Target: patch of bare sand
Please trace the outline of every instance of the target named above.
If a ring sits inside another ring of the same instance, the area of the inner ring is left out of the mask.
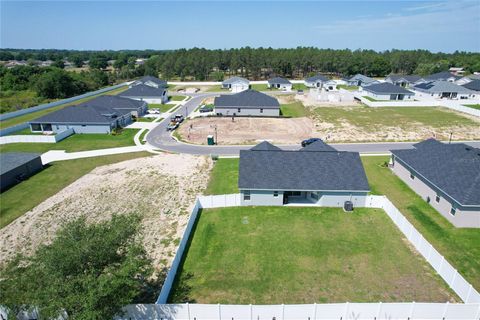
[[[89,222],[94,222],[109,219],[113,213],[122,214],[141,213],[143,217],[143,232],[145,248],[159,270],[170,265],[188,219],[191,206],[196,196],[204,190],[212,164],[209,158],[186,155],[163,154],[156,156],[136,159],[99,167],[82,177],[2,229],[0,236],[0,261],[6,261],[19,252],[30,254],[42,243],[48,243],[62,224],[81,216],[86,216]]]

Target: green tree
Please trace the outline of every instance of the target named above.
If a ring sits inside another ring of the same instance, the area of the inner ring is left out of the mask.
[[[67,313],[69,319],[111,319],[120,312],[122,307],[128,304],[137,302],[137,299],[146,298],[145,294],[151,292],[152,285],[158,288],[158,282],[149,282],[153,272],[151,261],[147,256],[139,238],[140,218],[136,215],[128,216],[113,216],[112,220],[89,225],[84,217],[67,224],[59,231],[51,244],[41,246],[32,257],[19,256],[7,265],[0,282],[0,301],[14,313],[30,307],[37,307],[42,319],[54,318],[63,312]]]
[[[108,65],[108,58],[102,55],[95,55],[90,58],[89,63],[90,68],[95,69],[105,69]]]
[[[81,68],[83,65],[83,59],[81,55],[76,54],[71,56],[70,61],[71,62],[76,66],[74,67]]]
[[[64,69],[65,65],[64,61],[60,59],[58,60],[57,60],[52,63],[52,67],[56,67],[62,69]]]
[[[60,98],[64,98],[72,96],[80,91],[77,84],[69,74],[61,69],[56,68],[52,68],[52,71],[39,75],[36,80],[35,85],[35,89],[38,95],[42,97],[51,99]]]

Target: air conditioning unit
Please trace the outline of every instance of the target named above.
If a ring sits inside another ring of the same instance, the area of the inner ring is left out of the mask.
[[[353,210],[353,202],[351,201],[345,201],[344,204],[343,208],[345,212],[352,212]]]

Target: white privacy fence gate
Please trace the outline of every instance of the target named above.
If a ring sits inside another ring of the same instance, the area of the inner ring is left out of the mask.
[[[147,304],[129,305],[124,308],[125,315],[117,319],[154,319],[177,320],[189,319],[194,320],[211,319],[216,320],[227,319],[238,320],[242,319],[259,320],[301,319],[310,320],[318,319],[361,320],[365,319],[376,320],[393,320],[398,319],[419,320],[442,319],[447,320],[480,319],[480,293],[462,277],[439,252],[429,243],[385,196],[367,196],[366,207],[383,209],[399,229],[419,252],[430,264],[452,289],[465,303],[461,304],[439,303],[349,303],[327,304],[273,305],[234,305],[212,304],[167,304],[169,294],[200,209],[205,208],[231,207],[240,205],[240,194],[229,194],[227,195],[205,196],[198,197],[193,208],[178,249],[164,283],[156,304]]]

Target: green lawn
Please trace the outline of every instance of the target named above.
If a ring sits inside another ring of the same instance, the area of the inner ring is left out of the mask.
[[[10,127],[22,123],[27,122],[45,115],[52,112],[63,108],[67,106],[79,104],[90,100],[96,97],[103,95],[115,95],[119,93],[128,89],[128,85],[120,88],[104,93],[89,97],[85,98],[72,102],[64,104],[51,108],[39,111],[9,119],[0,122],[0,128],[4,129],[5,128]]]
[[[169,101],[181,101],[185,99],[186,97],[187,96],[183,96],[179,95],[180,96],[171,96],[169,97]]]
[[[375,102],[380,102],[391,101],[389,100],[377,100],[369,96],[361,96],[364,98],[370,101]]]
[[[351,91],[355,91],[359,89],[359,87],[357,86],[340,85],[337,85],[338,90],[339,89],[343,89]]]
[[[420,125],[427,125],[436,128],[441,128],[455,126],[462,126],[466,125],[476,127],[478,123],[457,113],[451,111],[447,109],[436,107],[416,107],[400,108],[392,107],[372,108],[364,106],[356,107],[324,107],[314,109],[313,114],[318,117],[323,121],[330,122],[336,125],[341,125],[347,122],[366,130],[378,130],[378,125],[387,126],[400,126],[406,129],[410,128],[415,129]]]
[[[205,194],[209,195],[239,193],[237,182],[238,182],[238,172],[239,158],[221,158],[216,161],[212,171],[211,170],[210,178]]]
[[[149,104],[148,107],[150,109],[154,108],[159,109],[160,112],[166,112],[172,108],[173,107],[177,105],[175,104]]]
[[[385,194],[394,204],[430,243],[478,290],[480,290],[480,229],[474,229],[456,228],[451,224],[440,214],[415,193],[389,169],[381,165],[386,161],[388,161],[388,157],[363,157],[362,160],[365,168],[372,192],[376,194]]]
[[[221,88],[221,85],[211,85],[213,86],[209,86],[208,90],[205,91],[208,92],[224,92],[222,91],[228,92],[228,90],[224,89]]]
[[[305,85],[306,84],[300,83],[294,83],[292,87],[292,90],[301,90],[305,91],[311,89]]]
[[[272,88],[268,88],[268,85],[266,84],[251,84],[250,87],[250,89],[258,91],[278,91],[278,89]]]
[[[139,122],[153,122],[154,119],[155,121],[155,118],[149,117],[139,117],[141,118],[137,118],[136,121]]]
[[[54,162],[48,165],[41,171],[35,175],[0,194],[0,200],[1,204],[0,211],[0,229],[33,208],[62,189],[98,166],[110,164],[126,160],[149,156],[150,154],[146,152],[139,152],[137,153],[131,153],[65,161]]]
[[[464,105],[464,106],[476,109],[479,109],[480,111],[480,104],[466,104],[468,105]]]
[[[231,208],[209,209],[201,212],[169,299],[173,303],[186,302],[236,304],[270,304],[321,303],[353,301],[357,302],[426,301],[442,302],[459,300],[422,257],[412,251],[397,228],[382,210],[361,208],[347,215],[341,208],[261,207],[235,207]]]
[[[0,152],[34,152],[43,153],[52,150],[65,150],[68,152],[73,152],[90,150],[129,146],[133,146],[134,144],[133,138],[139,130],[135,129],[124,129],[118,135],[106,134],[75,134],[57,143],[17,143],[0,145]]]
[[[292,103],[288,104],[284,104],[280,105],[280,108],[282,116],[289,117],[305,117],[309,115],[309,113],[302,103],[297,101],[297,102]]]
[[[0,113],[12,112],[21,109],[27,108],[41,104],[51,102],[55,99],[45,99],[41,97],[38,97],[36,92],[32,90],[22,90],[20,91],[0,91]]]

